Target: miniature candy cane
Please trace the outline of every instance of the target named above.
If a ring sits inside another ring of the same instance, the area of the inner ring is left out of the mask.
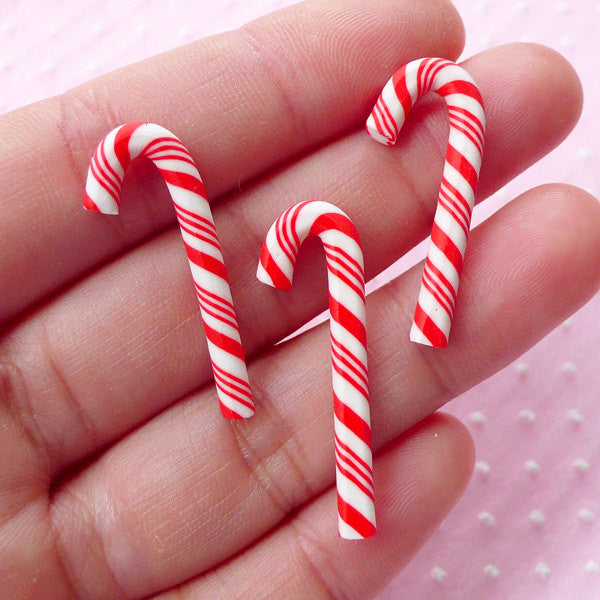
[[[328,272],[334,408],[334,430],[338,503],[338,521],[340,536],[349,539],[358,539],[373,536],[376,530],[373,489],[370,413],[368,394],[363,257],[357,232],[351,221],[341,210],[326,202],[313,201],[296,204],[285,211],[270,228],[263,246],[257,273],[260,281],[281,289],[291,289],[294,266],[300,246],[307,236],[316,235],[320,237],[325,249]]]
[[[447,103],[450,123],[450,132],[429,249],[410,335],[412,341],[439,347],[447,346],[455,304],[483,152],[485,117],[481,95],[474,81],[466,71],[452,62],[438,58],[423,58],[411,62],[397,71],[384,88],[366,124],[367,131],[372,138],[387,145],[393,145],[412,107],[419,97],[431,90],[443,97]]]
[[[141,156],[151,159],[164,178],[173,200],[192,274],[206,334],[221,411],[225,418],[244,418],[253,415],[254,409],[239,331],[224,263],[204,186],[192,157],[179,139],[166,129],[156,124],[133,122],[121,126],[110,132],[98,146],[89,168],[84,200],[85,208],[106,214],[117,214],[124,174],[131,160]]]

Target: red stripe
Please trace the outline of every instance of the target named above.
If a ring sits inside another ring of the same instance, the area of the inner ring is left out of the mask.
[[[187,190],[202,196],[204,198],[206,198],[206,191],[203,182],[198,177],[186,173],[159,168],[160,173],[166,182],[173,185]]]
[[[470,139],[481,154],[483,151],[483,139],[481,133],[472,122],[465,118],[460,117],[455,114],[451,107],[449,107],[450,122],[452,126],[461,131]],[[461,126],[457,125],[459,122]]]
[[[477,172],[465,156],[456,150],[450,143],[447,148],[445,160],[451,165],[466,179],[475,194],[477,186],[478,175]]]
[[[312,202],[305,201],[298,204],[290,209],[292,214],[290,226],[290,235],[292,236],[293,242],[292,247],[295,248],[296,254],[303,240],[301,240],[298,234],[297,225],[297,221],[299,217],[301,210],[306,206]]]
[[[126,170],[132,158],[129,151],[129,141],[134,132],[141,126],[147,124],[143,122],[131,122],[120,127],[115,137],[114,144],[114,149],[116,156],[124,171]]]
[[[162,138],[155,138],[149,142],[142,152],[144,156],[148,157],[165,152],[175,152],[179,160],[191,160],[191,155],[181,141],[174,137],[164,137]]]
[[[357,278],[364,281],[364,270],[362,266],[358,261],[342,248],[333,246],[329,244],[323,243],[325,248],[333,253],[341,255],[351,266],[356,273]],[[354,241],[358,243],[358,239]]]
[[[364,380],[367,388],[368,388],[367,374],[367,370],[366,366],[359,358],[349,351],[349,349],[343,346],[335,337],[331,336],[331,342],[336,348],[340,355],[344,356],[345,360],[349,361],[360,374],[360,378]]]
[[[240,420],[245,418],[240,414],[234,411],[226,406],[221,402],[220,403],[220,407],[222,416],[227,419],[236,419]]]
[[[425,62],[427,66],[427,76],[426,85],[423,89],[421,93],[424,94],[432,89],[435,79],[439,72],[448,66],[452,64],[447,61],[443,59],[435,58],[437,59],[432,59]]]
[[[327,265],[330,272],[343,282],[355,292],[362,300],[364,302],[365,298],[364,291],[364,285],[358,285],[354,282],[342,271],[335,266],[332,262],[334,262],[334,259],[331,259],[329,255],[327,255]],[[344,266],[344,263],[340,263]]]
[[[220,251],[220,247],[217,240],[199,234],[197,230],[190,229],[180,218],[179,220],[179,225],[182,231],[194,238],[209,245],[211,245],[215,248]]]
[[[98,207],[89,195],[88,195],[86,191],[84,194],[83,205],[86,209],[91,210],[98,212],[100,212],[100,210]]]
[[[451,308],[454,306],[456,299],[456,292],[450,281],[449,281],[445,275],[428,257],[426,260],[425,269],[425,273],[431,273],[434,275],[429,275],[432,281],[436,286],[444,300],[444,303]],[[442,284],[437,283],[435,276],[441,283]]]
[[[244,388],[244,391],[240,392],[247,396],[251,398],[251,392],[249,382],[236,376],[232,373],[221,368],[215,363],[213,363],[213,369],[216,371],[226,380],[228,379],[234,382],[240,386],[240,388]]]
[[[275,227],[275,233],[278,244],[291,264],[293,269],[297,257],[297,253],[299,249],[300,242],[296,235],[295,226],[300,205],[294,205],[285,211],[276,222]],[[290,240],[287,224],[290,218],[292,222],[291,231],[291,235],[294,236],[294,241]]]
[[[446,177],[443,177],[440,186],[440,200],[445,200],[449,211],[451,212],[456,220],[462,227],[466,235],[468,235],[471,217],[471,207],[469,203],[464,197],[458,188],[451,184]]]
[[[392,142],[397,138],[397,126],[394,119],[391,115],[388,107],[381,94],[374,108],[374,116],[379,115],[379,119],[381,123],[380,133]]]
[[[215,307],[213,303],[211,303],[200,297],[200,294],[198,294],[198,300],[201,308],[203,312],[212,317],[225,324],[234,328],[239,331],[237,324],[232,318],[227,315],[224,316],[222,313],[211,310],[211,308],[217,308],[219,311],[219,306]]]
[[[444,177],[440,186],[438,201],[439,205],[449,212],[456,224],[460,226],[465,236],[468,236],[470,219],[470,214],[465,214],[465,210],[463,205],[464,199],[459,195],[460,200],[458,200],[449,193],[446,189],[448,187],[452,189],[452,187]]]
[[[146,154],[145,156],[150,159],[154,162],[166,160],[171,160],[180,161],[188,164],[196,168],[194,161],[190,158],[178,155],[173,154],[159,155],[159,151],[151,154]]]
[[[455,94],[461,94],[474,99],[483,106],[483,101],[479,90],[475,84],[465,80],[453,80],[442,86],[437,91],[438,94],[443,97]]]
[[[218,241],[211,237],[206,237],[205,235],[201,235],[195,230],[189,228],[183,223],[179,220],[179,228],[186,233],[197,240],[215,248],[220,252],[221,248]]]
[[[388,105],[387,105],[382,96],[380,98],[380,109],[382,113],[387,119],[389,126],[391,130],[391,135],[392,141],[395,141],[398,135],[398,125],[395,118],[392,115]]]
[[[366,347],[366,331],[364,323],[349,310],[335,299],[330,292],[329,297],[329,302],[331,317]]]
[[[144,147],[140,153],[140,156],[144,156],[149,158],[152,160],[161,160],[162,158],[157,158],[155,155],[162,152],[174,150],[174,151],[183,153],[184,157],[178,155],[175,159],[188,162],[195,167],[195,164],[183,143],[175,137],[172,136],[168,137],[155,137]]]
[[[244,355],[242,346],[240,342],[214,329],[205,323],[204,324],[206,336],[211,343],[241,360],[244,361]]]
[[[105,183],[106,177],[102,173],[97,162],[93,160],[90,165],[90,169],[95,179],[99,184],[113,199],[119,205],[119,195],[110,187]]]
[[[458,114],[465,116],[464,122],[469,124],[470,127],[476,135],[476,137],[480,140],[480,144],[483,148],[484,142],[484,133],[485,127],[478,117],[470,111],[461,107],[452,105],[448,107],[449,112],[454,114],[454,118],[459,118],[455,116]]]
[[[225,266],[222,261],[214,257],[199,250],[184,242],[188,259],[194,264],[216,275],[226,281],[228,281]]]
[[[182,213],[188,217],[201,223],[209,229],[211,229],[216,238],[216,230],[214,224],[214,222],[198,213],[188,209],[176,203],[175,207],[178,212]]]
[[[479,140],[471,132],[469,128],[465,125],[463,120],[460,120],[455,117],[451,116],[450,119],[450,124],[453,129],[457,131],[462,133],[466,138],[470,140],[480,154],[482,154],[482,149]]]
[[[340,421],[366,444],[371,448],[371,430],[369,424],[347,405],[340,400],[334,392],[334,413]]]
[[[262,248],[260,258],[260,263],[271,279],[273,284],[277,288],[287,290],[291,289],[292,285],[292,281],[287,276],[280,268],[272,257],[266,242],[265,241]]]
[[[441,306],[443,308],[450,318],[452,318],[452,312],[450,308],[446,305],[445,299],[441,291],[431,279],[424,273],[422,284],[426,290],[427,290],[433,295],[435,299]]]
[[[354,388],[361,395],[365,397],[368,395],[368,391],[363,388],[359,382],[338,365],[338,357],[332,348],[332,367],[336,374]]]
[[[342,520],[355,530],[360,535],[364,538],[372,537],[376,532],[376,527],[358,511],[352,506],[342,499],[338,493],[338,512]]]
[[[156,150],[155,146],[159,146],[163,144],[168,147],[170,146],[175,147],[181,147],[185,149],[183,145],[179,139],[172,135],[169,136],[155,137],[149,141],[142,151],[143,154],[145,155]]]
[[[434,222],[431,235],[431,241],[442,251],[444,255],[453,265],[459,275],[460,275],[462,269],[463,257],[461,252],[459,249],[443,230]]]
[[[363,375],[351,364],[349,360],[341,355],[332,345],[331,351],[332,353],[332,366],[339,375],[349,383],[362,395],[366,397],[368,396],[368,383]],[[350,374],[337,366],[338,362],[345,366],[357,379],[353,379]]]
[[[200,301],[206,303],[216,309],[220,312],[230,317],[232,321],[235,321],[235,313],[232,304],[223,300],[214,294],[212,294],[205,289],[200,287],[195,281],[196,291]]]
[[[380,118],[378,114],[379,110],[377,103],[372,110],[371,115],[375,124],[377,130],[380,135],[387,138],[389,137],[384,128],[383,122]]]
[[[406,118],[412,109],[413,103],[410,93],[407,87],[406,78],[406,67],[403,67],[395,73],[393,77],[393,83],[395,92],[398,100],[401,104],[403,108],[405,117]]]
[[[425,93],[428,89],[424,84],[424,79],[423,74],[429,62],[423,59],[419,64],[417,71],[416,77],[417,93],[416,95],[417,99]]]
[[[219,303],[224,307],[230,310],[233,315],[234,309],[233,304],[224,298],[208,290],[203,288],[199,288],[203,295],[205,295],[211,299]]]
[[[356,243],[360,245],[360,243],[357,231],[351,220],[346,215],[339,213],[329,212],[318,216],[313,223],[311,227],[308,235],[319,235],[328,230],[335,229],[351,237]]]
[[[425,336],[434,347],[443,348],[448,345],[448,341],[444,333],[433,321],[422,308],[418,302],[417,304],[414,317],[414,324],[422,331]]]
[[[228,396],[241,404],[250,408],[253,408],[252,400],[246,390],[234,385],[215,370],[214,374],[215,380],[219,386],[220,389]],[[249,397],[245,400],[244,396]]]
[[[94,158],[99,171],[105,179],[107,184],[113,189],[118,196],[121,190],[122,183],[122,179],[112,167],[106,155],[105,148],[106,138],[104,138],[101,143],[98,149],[103,162],[102,165],[98,159],[97,152]],[[112,175],[112,178],[109,176]]]

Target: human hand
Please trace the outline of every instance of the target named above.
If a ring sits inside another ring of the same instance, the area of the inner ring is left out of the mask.
[[[253,279],[262,241],[271,222],[291,203],[315,198],[334,202],[350,215],[361,235],[370,279],[430,232],[448,130],[443,102],[427,97],[416,106],[396,148],[379,147],[361,128],[384,83],[399,66],[415,57],[431,55],[458,58],[463,32],[455,12],[440,0],[415,8],[409,0],[327,1],[294,6],[236,32],[201,41],[104,77],[65,95],[1,117],[0,161],[5,219],[0,224],[4,253],[0,266],[2,336],[0,345],[0,598],[102,598],[357,598],[370,597],[407,563],[462,493],[472,468],[473,450],[467,432],[454,420],[433,410],[517,357],[594,293],[600,279],[600,214],[596,201],[580,190],[556,184],[535,189],[510,203],[471,234],[449,348],[440,351],[407,342],[421,271],[416,268],[370,296],[367,303],[378,534],[372,539],[352,543],[337,538],[328,329],[326,324],[280,346],[272,346],[327,306],[325,267],[319,243],[304,244],[292,292],[274,292]],[[132,120],[154,120],[177,134],[193,154],[207,186],[233,290],[258,411],[250,421],[234,422],[221,419],[191,280],[169,197],[158,173],[147,162],[135,162],[127,174],[120,217],[111,218],[82,212],[81,201],[87,166],[96,144],[113,126]],[[483,92],[488,122],[479,196],[482,200],[555,146],[575,124],[581,106],[581,90],[572,69],[551,50],[520,44],[487,51],[465,64]]]

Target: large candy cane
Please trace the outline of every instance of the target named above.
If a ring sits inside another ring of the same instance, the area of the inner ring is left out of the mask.
[[[334,430],[338,503],[338,522],[340,535],[351,540],[373,536],[376,530],[374,507],[370,418],[368,392],[364,279],[362,251],[356,229],[350,220],[341,210],[326,202],[313,201],[296,204],[285,211],[270,228],[263,246],[257,276],[260,281],[282,289],[291,289],[294,267],[299,249],[304,239],[310,235],[318,235],[321,239],[325,248],[328,272],[334,408]]]
[[[217,391],[223,416],[227,418],[244,418],[253,415],[254,409],[239,331],[224,263],[204,186],[192,157],[179,139],[166,129],[156,124],[133,122],[121,126],[110,132],[98,146],[89,168],[84,201],[85,208],[107,214],[118,214],[123,177],[130,161],[138,157],[145,157],[153,161],[165,180],[173,200],[194,282],[207,338]]]
[[[439,347],[447,346],[456,299],[482,157],[484,140],[485,117],[481,95],[474,81],[466,71],[452,62],[438,58],[423,58],[409,63],[394,74],[385,86],[366,124],[369,135],[381,143],[393,145],[412,107],[419,97],[431,90],[443,97],[447,103],[450,123],[450,132],[429,249],[410,335],[412,341]]]

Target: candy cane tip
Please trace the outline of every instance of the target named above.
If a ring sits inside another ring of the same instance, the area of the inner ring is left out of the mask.
[[[253,416],[255,412],[253,408],[248,407],[244,407],[238,412],[221,405],[221,413],[224,418],[232,420],[243,420],[249,418]]]
[[[115,215],[119,213],[119,207],[117,203],[112,202],[108,202],[101,205],[97,204],[87,193],[84,194],[83,205],[84,209],[94,212],[111,215]]]
[[[378,530],[374,522],[367,521],[364,523],[364,527],[361,527],[362,531],[359,531],[347,523],[340,517],[338,515],[338,533],[340,538],[347,540],[358,540],[367,539],[374,536]],[[374,515],[372,515],[372,516],[374,520]]]
[[[275,281],[263,265],[261,260],[258,265],[256,276],[259,281],[265,284],[278,289],[286,290],[290,290],[292,287],[292,281],[288,279],[280,278],[279,280]]]
[[[445,348],[448,344],[448,339],[440,331],[438,335],[427,337],[419,327],[413,322],[409,335],[410,341],[419,344],[439,348]]]
[[[372,117],[369,117],[366,123],[366,130],[369,136],[374,140],[382,144],[389,146],[394,146],[396,139],[385,135],[380,132],[373,121]]]
[[[84,196],[83,203],[83,207],[87,210],[88,210],[96,212],[100,212],[100,209],[98,207],[87,193],[85,193]]]

